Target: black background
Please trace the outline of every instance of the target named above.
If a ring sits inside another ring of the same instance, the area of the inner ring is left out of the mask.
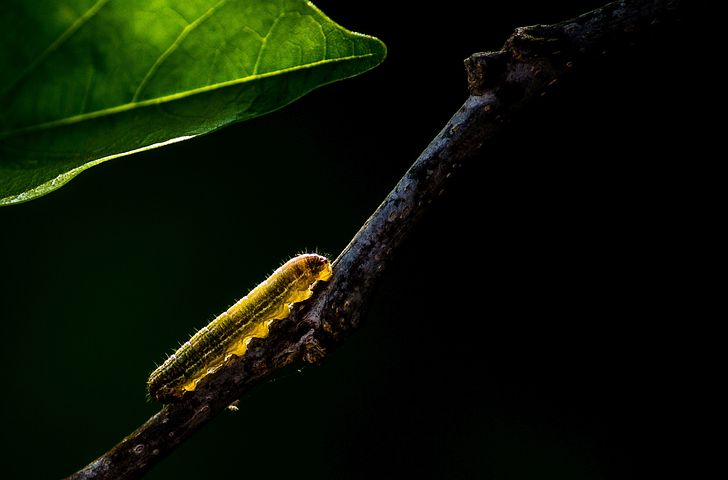
[[[594,479],[639,478],[674,461],[653,452],[669,440],[665,424],[684,386],[679,383],[693,340],[675,324],[697,316],[692,265],[701,252],[697,162],[702,158],[700,116],[694,100],[702,85],[683,64],[692,46],[682,28],[643,47],[605,55],[600,68],[588,68],[513,127],[465,170],[400,252],[371,305],[362,328],[321,366],[288,370],[241,400],[238,414],[224,413],[159,465],[147,478],[383,478]],[[118,160],[89,170],[60,190],[31,203],[0,210],[4,387],[2,420],[9,443],[2,452],[3,478],[58,478],[73,472],[109,448],[159,408],[143,399],[146,376],[172,347],[225,308],[285,259],[305,249],[335,256],[467,96],[462,60],[477,51],[498,49],[515,26],[558,21],[599,5],[601,1],[448,2],[426,7],[425,3],[319,1],[315,4],[341,25],[382,38],[389,50],[384,64],[363,76],[319,89],[278,112],[188,142]]]

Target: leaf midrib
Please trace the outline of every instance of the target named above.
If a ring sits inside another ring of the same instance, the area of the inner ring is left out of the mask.
[[[167,103],[218,89],[230,87],[278,75],[329,64],[373,57],[377,53],[368,53],[366,54],[349,56],[332,59],[326,59],[302,65],[249,76],[205,86],[177,93],[135,102],[131,102],[113,107],[63,118],[39,124],[24,127],[0,133],[0,140],[15,136],[73,124],[106,116],[125,112],[140,108]]]

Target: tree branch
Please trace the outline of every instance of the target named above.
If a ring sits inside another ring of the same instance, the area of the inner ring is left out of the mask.
[[[245,356],[206,379],[178,402],[168,405],[106,453],[68,478],[73,479],[128,479],[140,477],[214,416],[274,371],[299,361],[316,363],[358,326],[366,305],[394,253],[452,180],[463,171],[460,167],[475,156],[512,121],[522,115],[528,106],[573,75],[580,65],[599,63],[604,53],[622,49],[649,39],[658,29],[673,26],[682,14],[684,0],[634,0],[615,2],[570,20],[555,24],[517,28],[500,51],[476,54],[465,60],[470,96],[411,167],[334,262],[334,274],[330,281],[321,285],[313,298],[297,307],[291,317],[275,324],[268,338],[252,340]]]

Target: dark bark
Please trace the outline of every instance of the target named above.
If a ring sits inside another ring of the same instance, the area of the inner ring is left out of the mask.
[[[313,298],[296,309],[290,318],[275,324],[268,338],[253,340],[245,356],[207,379],[177,403],[168,405],[106,453],[69,478],[76,479],[127,479],[140,477],[214,416],[272,372],[299,361],[316,363],[358,326],[367,303],[394,253],[452,180],[464,170],[460,167],[478,154],[487,154],[488,142],[539,99],[568,80],[581,79],[576,73],[586,65],[598,66],[605,54],[614,54],[648,40],[661,30],[668,30],[678,24],[686,2],[682,0],[635,0],[615,2],[576,18],[555,24],[518,28],[499,52],[477,53],[466,60],[470,96],[411,167],[334,262],[334,275],[330,281],[321,285]]]

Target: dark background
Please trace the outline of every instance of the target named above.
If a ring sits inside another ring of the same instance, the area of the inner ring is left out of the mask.
[[[701,157],[700,116],[692,100],[702,85],[675,61],[690,54],[688,35],[681,30],[641,48],[606,56],[601,69],[586,69],[470,164],[399,253],[372,303],[362,328],[320,366],[286,371],[242,398],[238,414],[224,413],[153,470],[149,479],[238,478],[370,479],[400,477],[470,479],[629,479],[669,466],[671,458],[649,462],[660,443],[669,442],[665,425],[678,393],[691,338],[673,324],[696,314],[691,265],[698,256],[697,168],[685,166]],[[156,362],[297,251],[314,250],[335,256],[467,96],[462,60],[477,51],[498,49],[515,26],[558,21],[604,3],[599,1],[446,2],[430,8],[423,3],[319,1],[315,4],[341,25],[382,38],[390,52],[383,65],[365,75],[319,89],[278,112],[188,142],[114,161],[86,172],[58,191],[31,203],[0,209],[0,316],[3,328],[4,396],[0,418],[7,441],[1,455],[3,478],[60,478],[94,459],[156,412],[160,405],[145,401],[145,381]]]

